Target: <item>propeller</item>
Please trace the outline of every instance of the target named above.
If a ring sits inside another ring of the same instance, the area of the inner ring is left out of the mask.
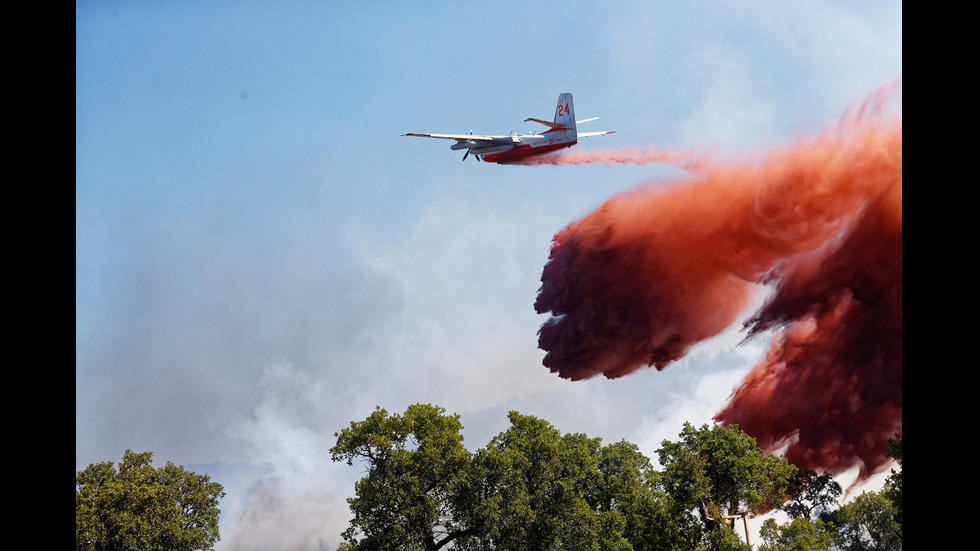
[[[462,160],[465,161],[465,160],[469,154],[470,153],[470,149],[467,149]]]

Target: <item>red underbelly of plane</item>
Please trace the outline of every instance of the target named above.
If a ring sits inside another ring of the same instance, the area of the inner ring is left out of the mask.
[[[482,156],[482,161],[503,164],[508,164],[517,162],[528,157],[540,155],[548,153],[574,145],[578,142],[564,143],[547,145],[536,147],[532,147],[529,145],[520,146],[503,152],[487,154]]]

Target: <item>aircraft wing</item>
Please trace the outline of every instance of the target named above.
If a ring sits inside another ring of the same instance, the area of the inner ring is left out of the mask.
[[[423,137],[445,139],[451,139],[459,141],[492,142],[496,138],[500,138],[501,136],[480,135],[468,134],[447,134],[425,133],[408,133],[401,136],[408,136]]]

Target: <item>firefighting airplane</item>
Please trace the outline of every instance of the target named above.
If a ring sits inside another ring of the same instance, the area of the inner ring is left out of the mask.
[[[577,138],[595,136],[614,133],[616,131],[577,132],[577,124],[599,119],[596,117],[575,121],[572,93],[562,93],[559,97],[553,122],[535,118],[528,118],[523,122],[532,121],[540,123],[550,128],[541,134],[501,135],[449,134],[417,133],[407,133],[402,136],[409,136],[457,140],[450,146],[451,150],[466,150],[463,160],[471,153],[479,160],[501,164],[515,163],[527,157],[541,155],[572,146],[577,143]]]

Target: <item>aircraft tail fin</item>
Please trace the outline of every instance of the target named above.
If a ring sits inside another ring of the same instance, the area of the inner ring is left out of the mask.
[[[555,112],[554,123],[562,125],[562,129],[555,131],[561,133],[563,137],[567,138],[574,142],[577,138],[577,131],[572,93],[562,93],[559,97]]]
[[[614,133],[616,131],[604,131],[577,133],[577,124],[596,120],[600,117],[593,117],[578,121],[575,120],[575,115],[572,93],[562,93],[559,97],[553,122],[535,118],[529,118],[524,121],[535,121],[550,128],[543,133],[551,138],[551,143],[576,143],[578,138],[602,135]]]

